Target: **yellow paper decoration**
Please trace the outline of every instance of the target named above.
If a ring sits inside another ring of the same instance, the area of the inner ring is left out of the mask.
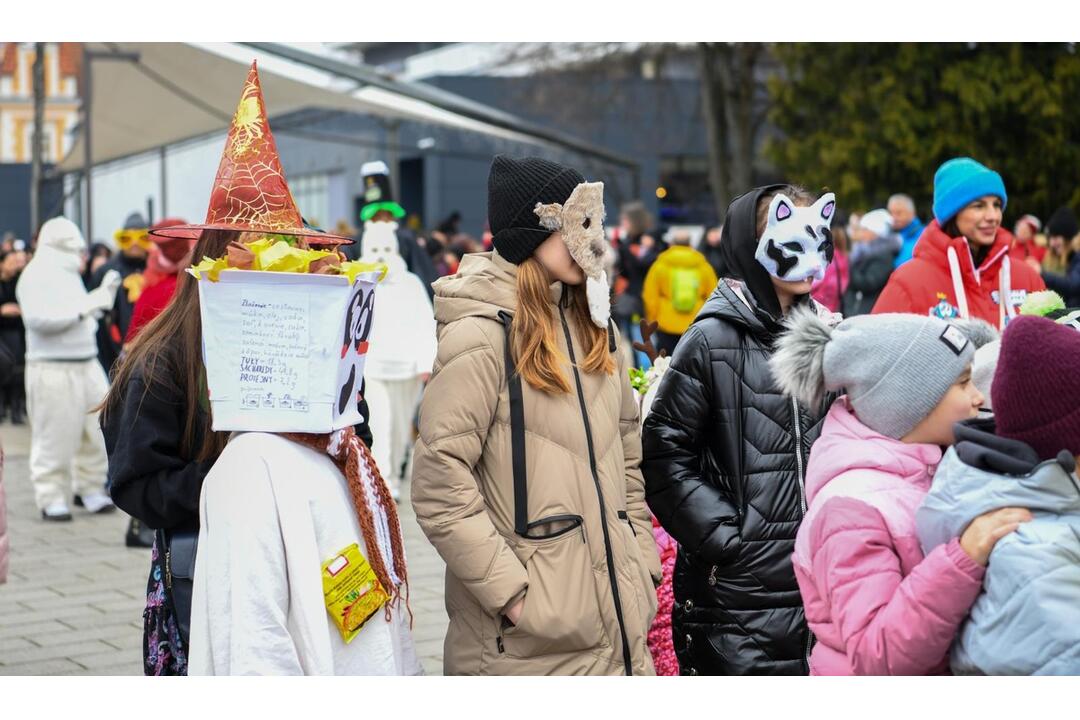
[[[293,247],[283,241],[278,241],[268,248],[257,253],[259,269],[272,272],[291,272],[306,273],[310,261],[303,250]]]
[[[379,276],[375,282],[381,282],[385,277],[388,271],[388,266],[383,263],[369,263],[358,261],[345,261],[339,267],[339,273],[347,277],[350,285],[354,284],[357,276],[362,273],[375,271],[379,272]]]
[[[228,268],[227,262],[227,258],[214,259],[209,257],[204,257],[202,261],[188,269],[189,271],[196,279],[201,279],[201,274],[205,272],[209,280],[213,282],[217,282],[221,271]]]
[[[307,273],[312,262],[335,254],[333,250],[303,249],[291,245],[287,242],[269,237],[265,237],[245,245],[254,255],[251,270],[282,272]],[[379,272],[376,282],[382,282],[388,271],[388,267],[382,263],[368,263],[357,261],[344,261],[334,268],[339,274],[345,276],[351,286],[362,272]],[[215,260],[207,257],[187,270],[197,279],[201,279],[204,272],[213,283],[218,280],[220,271],[229,268],[227,256]]]

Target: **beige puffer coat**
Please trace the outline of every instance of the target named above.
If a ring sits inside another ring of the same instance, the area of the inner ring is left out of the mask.
[[[415,449],[412,498],[419,524],[447,564],[445,599],[451,624],[445,641],[444,669],[447,674],[654,674],[645,638],[656,609],[655,585],[661,573],[639,467],[641,448],[636,404],[621,360],[615,375],[576,373],[568,361],[563,367],[574,391],[553,397],[523,383],[529,523],[557,516],[577,516],[581,520],[540,525],[530,535],[562,530],[561,534],[538,540],[515,535],[509,392],[504,363],[505,333],[498,311],[515,312],[515,266],[494,253],[467,255],[457,275],[436,282],[435,314],[439,324],[439,352],[420,412],[420,436]],[[551,307],[562,352],[568,356],[559,303],[563,284],[554,283]],[[524,594],[525,601],[518,625],[512,626],[501,614]],[[577,358],[584,356],[569,314],[565,314]]]

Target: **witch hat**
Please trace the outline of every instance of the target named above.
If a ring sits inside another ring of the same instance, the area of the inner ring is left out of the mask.
[[[267,117],[256,62],[253,61],[236,111],[233,117],[213,187],[205,222],[200,225],[177,225],[152,229],[149,233],[159,237],[193,239],[206,229],[301,236],[310,244],[352,244],[351,238],[319,232],[305,225],[289,190]]]

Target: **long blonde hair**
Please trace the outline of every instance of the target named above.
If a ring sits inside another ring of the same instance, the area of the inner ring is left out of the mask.
[[[565,357],[558,347],[556,322],[551,312],[550,285],[546,271],[537,259],[530,257],[517,267],[517,307],[512,328],[512,344],[517,373],[533,388],[552,394],[563,394],[571,392],[571,384],[559,364]],[[586,372],[613,374],[617,367],[608,346],[608,330],[597,327],[591,320],[584,285],[566,287],[570,294],[569,313],[577,330],[578,342],[586,349],[585,358],[578,358],[577,366]]]

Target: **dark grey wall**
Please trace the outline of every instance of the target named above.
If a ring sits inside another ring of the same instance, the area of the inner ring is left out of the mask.
[[[0,236],[9,231],[14,232],[16,236],[30,242],[36,229],[31,229],[30,204],[31,164],[0,164]],[[41,211],[42,222],[62,213],[62,182],[58,180],[44,182],[42,186]],[[52,168],[47,165],[44,169]]]
[[[433,78],[430,83],[490,106],[512,112],[530,121],[553,127],[640,162],[639,194],[633,194],[631,173],[557,148],[516,142],[415,122],[401,122],[397,129],[399,159],[423,158],[423,208],[405,208],[422,216],[425,227],[432,227],[455,210],[462,214],[461,230],[479,237],[486,223],[487,173],[494,154],[537,155],[575,166],[589,179],[605,181],[609,216],[615,218],[619,205],[640,198],[656,213],[661,158],[668,156],[707,156],[697,81],[628,79],[583,82],[555,75],[510,78],[475,76]],[[353,198],[361,193],[360,166],[369,160],[387,160],[388,128],[376,118],[334,111],[309,110],[271,120],[287,176],[343,171],[345,199],[331,199],[332,209],[346,204],[352,224],[359,222],[352,215]],[[417,146],[422,139],[434,139],[434,146],[424,151]],[[711,217],[699,217],[697,222],[711,222]]]

